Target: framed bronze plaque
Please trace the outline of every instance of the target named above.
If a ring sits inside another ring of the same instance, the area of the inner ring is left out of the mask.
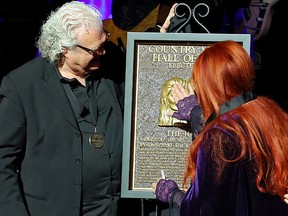
[[[241,43],[250,55],[250,48],[251,36],[248,34],[210,34],[188,33],[168,33],[128,32],[127,39],[126,73],[125,96],[124,129],[123,147],[122,188],[121,196],[128,198],[141,198],[154,199],[155,197],[151,188],[151,183],[156,182],[160,175],[160,170],[164,171],[166,178],[170,178],[176,181],[179,186],[181,186],[186,163],[186,154],[188,146],[192,144],[192,136],[186,123],[166,115],[169,111],[177,110],[175,103],[171,97],[170,90],[176,82],[181,82],[184,86],[188,83],[191,76],[191,70],[198,55],[208,46],[213,43],[225,40],[232,40]]]

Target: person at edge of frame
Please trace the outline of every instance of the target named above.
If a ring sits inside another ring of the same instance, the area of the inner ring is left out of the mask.
[[[43,23],[36,43],[41,55],[10,72],[3,77],[0,89],[0,126],[1,130],[0,141],[0,214],[7,216],[61,216],[66,215],[73,216],[118,216],[137,215],[138,213],[134,208],[135,201],[120,198],[122,150],[124,86],[123,65],[125,57],[115,46],[107,41],[109,33],[104,30],[100,12],[91,5],[76,1],[71,1],[54,10]],[[110,57],[115,54],[119,59]]]

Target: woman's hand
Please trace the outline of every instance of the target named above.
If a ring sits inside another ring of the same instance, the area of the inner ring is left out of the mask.
[[[191,83],[188,83],[188,93],[184,88],[182,84],[178,83],[176,83],[173,87],[172,92],[172,96],[176,104],[177,104],[179,100],[186,98],[184,97],[189,97],[190,95],[194,95],[194,93]]]
[[[199,105],[197,99],[197,98],[194,94],[194,92],[191,84],[189,82],[187,85],[187,89],[185,89],[183,85],[179,83],[175,83],[171,92],[172,97],[175,102],[177,107],[177,111],[176,112],[172,111],[168,112],[167,113],[166,115],[171,117],[171,116],[180,120],[182,120],[191,121],[190,114],[192,109],[197,105]]]
[[[175,190],[180,190],[176,182],[170,179],[159,179],[157,183],[156,182],[152,183],[152,187],[153,191],[155,194],[157,199],[161,201],[161,202],[168,203],[172,194]]]
[[[165,21],[161,28],[160,27],[160,32],[162,33],[166,33],[170,25],[170,20],[174,15],[175,17],[175,8],[178,3],[177,3],[173,4],[173,5],[170,10],[168,16],[167,16]]]
[[[153,193],[155,194],[156,189],[157,185],[161,178],[160,178],[156,181],[158,182],[153,182],[151,185]]]
[[[284,196],[284,200],[288,205],[288,194],[285,194]]]

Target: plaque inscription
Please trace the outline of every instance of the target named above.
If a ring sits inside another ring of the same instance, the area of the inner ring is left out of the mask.
[[[175,180],[181,187],[186,161],[186,154],[188,147],[191,143],[191,134],[183,129],[174,126],[175,123],[187,123],[168,116],[164,117],[163,105],[162,100],[166,97],[170,104],[164,103],[169,111],[177,110],[176,104],[169,93],[175,83],[180,82],[181,84],[187,83],[191,76],[191,70],[194,62],[197,57],[207,46],[202,44],[192,44],[186,45],[172,43],[174,44],[144,44],[138,45],[137,54],[139,63],[136,70],[137,76],[137,91],[137,95],[134,95],[135,101],[135,108],[137,111],[135,114],[135,123],[134,140],[135,144],[134,153],[134,174],[131,189],[144,189],[151,190],[151,183],[159,178],[160,170],[164,170],[166,177]],[[164,121],[159,121],[161,114]],[[165,93],[163,96],[163,88],[166,88]]]

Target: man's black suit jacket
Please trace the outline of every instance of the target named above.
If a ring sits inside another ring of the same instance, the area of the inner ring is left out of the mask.
[[[8,73],[2,80],[0,92],[0,215],[11,216],[66,216],[79,215],[79,210],[81,195],[81,177],[82,143],[79,128],[71,106],[57,75],[54,65],[46,61],[41,56]],[[120,194],[120,189],[123,118],[123,94],[111,78],[107,77],[100,80],[107,86],[107,100],[110,100],[111,107],[111,117],[107,122],[106,128],[113,128],[113,135],[106,136],[108,143],[114,143],[110,147],[113,153],[111,157],[117,181],[112,184],[116,194]],[[107,198],[102,204],[108,206],[111,200]]]

